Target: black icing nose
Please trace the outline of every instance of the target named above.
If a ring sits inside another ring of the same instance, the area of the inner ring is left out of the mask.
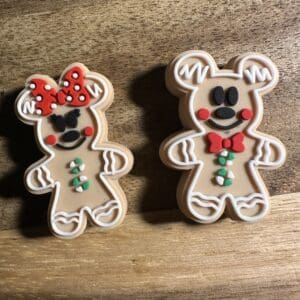
[[[214,113],[215,117],[219,118],[220,119],[229,119],[235,116],[235,112],[232,108],[228,107],[221,107],[217,109],[216,109]]]
[[[62,141],[65,142],[70,142],[74,141],[78,139],[80,135],[78,131],[76,130],[73,130],[69,131],[65,133],[61,136]]]

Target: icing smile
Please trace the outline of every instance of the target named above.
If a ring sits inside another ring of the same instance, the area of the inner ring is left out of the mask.
[[[240,125],[243,121],[244,120],[237,120],[231,124],[229,125],[221,125],[217,123],[211,119],[208,119],[207,121],[210,126],[217,129],[226,130],[232,129]]]
[[[86,139],[86,137],[82,137],[82,138],[78,140],[78,142],[70,146],[68,146],[61,144],[57,143],[56,146],[62,149],[71,150],[77,148],[83,144]]]

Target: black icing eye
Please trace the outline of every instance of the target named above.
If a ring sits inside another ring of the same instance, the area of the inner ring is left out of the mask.
[[[238,96],[238,91],[236,87],[232,87],[228,88],[226,96],[227,96],[227,102],[230,106],[234,106],[238,101],[239,95]]]
[[[55,114],[50,116],[50,120],[52,123],[55,130],[59,132],[64,132],[65,130],[66,125],[65,122],[64,117],[60,115],[55,115]]]
[[[224,103],[225,97],[225,95],[223,87],[219,86],[215,87],[212,91],[212,97],[214,104],[218,105],[222,105],[220,104]]]
[[[79,109],[75,109],[70,112],[66,114],[65,119],[66,125],[71,128],[75,128],[76,127],[78,122],[77,119],[80,115],[80,111]]]

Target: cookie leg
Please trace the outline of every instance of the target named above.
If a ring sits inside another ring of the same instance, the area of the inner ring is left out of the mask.
[[[214,196],[206,196],[199,192],[192,192],[187,199],[187,209],[189,216],[195,221],[201,223],[212,223],[219,219],[223,213],[225,208],[225,200],[221,198],[221,199]]]
[[[69,239],[76,237],[83,233],[86,227],[87,223],[87,219],[86,215],[82,209],[80,212],[62,212],[62,211],[54,213],[50,220],[50,227],[54,235],[58,236],[57,237]]]
[[[250,222],[254,222],[258,221],[264,217],[268,212],[269,208],[269,200],[267,196],[262,193],[254,193],[247,196],[243,197],[234,198],[230,199],[232,207],[234,211],[238,218],[244,221]]]

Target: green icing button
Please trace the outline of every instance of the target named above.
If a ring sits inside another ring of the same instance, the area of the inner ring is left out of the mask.
[[[227,177],[224,181],[223,185],[225,186],[229,186],[232,185],[232,180],[228,178]]]
[[[75,177],[72,181],[72,185],[75,187],[77,187],[79,185],[80,181],[78,177]]]
[[[87,181],[83,183],[82,186],[83,190],[87,190],[88,189],[90,184],[89,183],[88,181]]]
[[[79,174],[80,172],[79,168],[77,167],[74,168],[70,171],[74,174]]]
[[[80,165],[81,163],[82,165],[82,159],[78,158],[75,158],[74,162],[75,160],[75,164],[76,163]]]
[[[226,165],[226,158],[221,156],[219,157],[218,158],[218,163],[221,165]]]
[[[232,160],[236,157],[235,156],[233,152],[229,152],[228,156],[226,157],[230,160]]]
[[[219,173],[217,174],[224,177],[225,175],[226,177],[227,171],[225,168],[220,168],[222,169],[219,169],[217,173]]]

